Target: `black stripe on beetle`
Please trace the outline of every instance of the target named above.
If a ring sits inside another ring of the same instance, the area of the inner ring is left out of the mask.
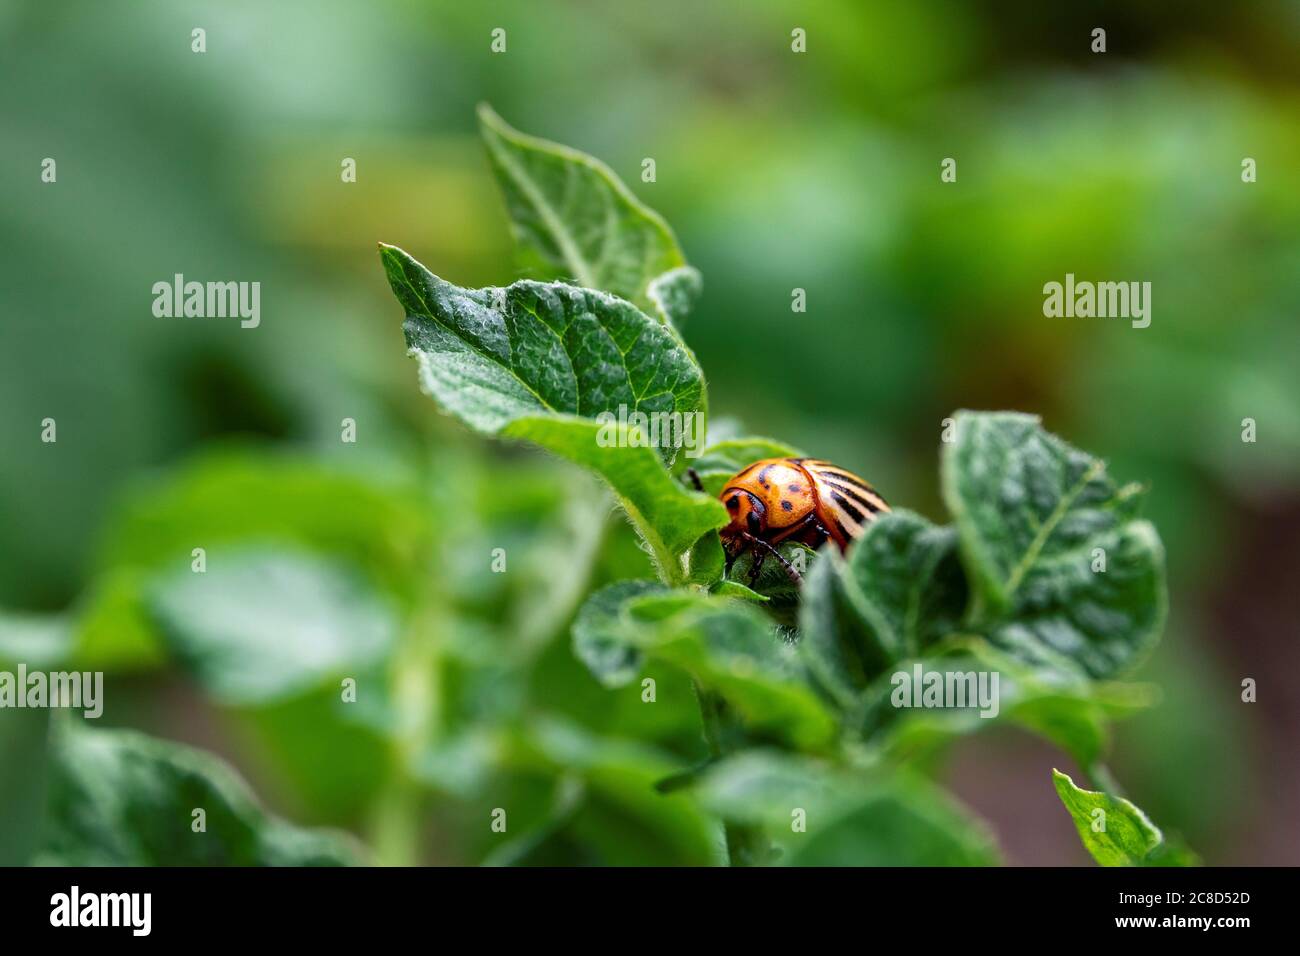
[[[834,481],[826,480],[827,487],[833,489],[832,493],[840,492],[848,496],[856,503],[864,507],[873,514],[882,510],[877,503],[870,500],[855,486],[848,486]]]
[[[839,471],[822,471],[818,473],[826,480],[836,480],[844,484],[850,485],[861,491],[870,493],[874,493],[874,489],[864,481],[855,477],[848,473]]]
[[[866,515],[853,504],[848,498],[837,491],[832,490],[831,497],[844,512],[857,523],[862,524],[867,520]]]

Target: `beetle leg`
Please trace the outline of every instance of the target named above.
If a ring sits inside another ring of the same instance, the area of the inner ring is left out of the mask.
[[[801,584],[802,578],[800,573],[776,549],[772,549],[772,553],[780,563],[793,584],[797,586]]]
[[[706,491],[704,487],[697,471],[693,468],[687,468],[685,472],[686,475],[690,480],[695,490],[702,492]]]
[[[740,552],[739,548],[732,547],[724,543],[724,553],[725,559],[724,574],[729,576],[732,567],[739,556]]]
[[[766,541],[746,533],[742,533],[745,540],[757,548],[761,547],[766,550],[759,553],[759,557],[755,562],[750,576],[752,585],[756,580],[757,570],[760,566],[767,553],[771,553],[783,567],[792,582],[797,585],[801,583],[802,578],[800,574],[778,550]]]

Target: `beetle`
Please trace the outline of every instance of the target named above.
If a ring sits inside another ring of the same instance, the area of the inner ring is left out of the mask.
[[[768,458],[751,463],[727,481],[720,495],[731,521],[719,531],[726,554],[726,569],[728,573],[737,558],[748,550],[755,558],[749,577],[752,585],[767,554],[773,554],[796,584],[802,576],[776,548],[786,541],[796,541],[815,549],[832,539],[843,552],[879,514],[890,510],[888,505],[869,483],[851,472],[824,460],[805,458]],[[704,487],[692,469],[687,473],[699,491]]]

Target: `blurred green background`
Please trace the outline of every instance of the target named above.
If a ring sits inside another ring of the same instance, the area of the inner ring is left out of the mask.
[[[1300,8],[1290,3],[1142,5],[1108,3],[1058,10],[1027,2],[612,3],[288,2],[0,3],[0,596],[3,660],[65,654],[109,672],[104,725],[133,727],[224,754],[268,805],[291,819],[354,830],[387,862],[710,862],[718,836],[684,799],[654,796],[647,784],[699,755],[698,715],[684,678],[663,674],[658,707],[600,688],[569,653],[567,620],[590,585],[645,573],[645,558],[577,471],[525,449],[488,447],[442,417],[419,390],[374,244],[396,243],[459,285],[505,284],[515,276],[505,215],[475,133],[474,104],[487,100],[515,127],[598,155],[670,222],[705,283],[704,303],[683,330],[709,377],[712,411],[866,474],[892,501],[941,520],[936,481],[940,421],[958,407],[1035,411],[1050,430],[1107,459],[1117,477],[1151,483],[1148,511],[1168,546],[1172,612],[1162,647],[1139,675],[1163,687],[1162,704],[1117,728],[1114,769],[1139,804],[1213,863],[1294,864],[1300,857],[1300,643],[1300,315]],[[1087,858],[1051,787],[1049,769],[1067,758],[1012,730],[964,741],[941,774],[993,826],[1011,863],[1082,863]],[[221,608],[196,608],[168,575],[186,572],[193,546],[246,581],[283,580],[302,606],[270,596],[242,678],[232,677]],[[1044,318],[1042,286],[1070,272],[1082,279],[1151,281],[1154,321],[1141,331],[1120,320]],[[262,323],[153,317],[151,286],[178,273],[200,280],[260,281]],[[43,717],[0,711],[0,811],[12,821],[41,804]],[[364,654],[343,639],[305,674],[300,659],[348,613],[375,637]],[[212,614],[214,635],[177,641],[167,615]],[[488,807],[511,806],[511,843],[490,840]],[[338,704],[338,675],[359,676],[360,705]],[[24,859],[30,836],[0,839],[0,856]],[[414,628],[433,638],[412,651],[392,633]],[[1092,27],[1108,29],[1108,53],[1088,52]],[[1259,703],[1240,703],[1244,677],[1259,681]],[[490,573],[494,547],[507,549],[509,574]],[[939,182],[942,158],[957,159],[957,183]],[[808,53],[790,52],[792,28],[807,29]],[[507,53],[489,51],[493,28],[507,29]],[[807,290],[807,313],[790,313],[793,288]],[[191,53],[192,28],[207,30],[207,53]],[[1242,158],[1258,161],[1258,182],[1241,182]],[[57,420],[58,443],[39,441],[44,418]],[[357,182],[340,182],[342,158],[357,160]],[[357,443],[340,442],[340,421],[357,421]],[[1240,441],[1244,417],[1258,421],[1258,442]],[[657,182],[640,182],[642,158],[656,159]],[[57,160],[57,183],[40,181],[43,158]]]

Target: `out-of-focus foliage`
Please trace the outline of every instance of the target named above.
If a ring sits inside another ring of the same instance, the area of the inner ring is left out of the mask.
[[[1300,839],[1294,817],[1297,695],[1284,685],[1241,705],[1240,680],[1294,671],[1300,421],[1294,305],[1300,292],[1300,120],[1294,8],[1282,2],[1044,9],[1041,4],[915,2],[723,5],[344,3],[143,4],[131,10],[83,1],[0,6],[0,244],[0,395],[1,659],[74,660],[108,672],[105,725],[127,725],[226,754],[278,814],[355,830],[391,861],[716,862],[722,839],[684,796],[646,798],[642,784],[706,757],[690,683],[677,669],[657,663],[658,704],[602,688],[573,656],[563,634],[588,587],[651,574],[635,537],[582,475],[530,452],[479,449],[416,395],[387,287],[373,264],[377,239],[408,247],[461,287],[504,284],[514,266],[503,207],[475,132],[474,105],[486,99],[516,124],[600,156],[673,224],[687,258],[707,276],[707,291],[684,329],[708,378],[713,411],[865,474],[894,504],[937,519],[941,494],[934,465],[942,419],[955,407],[1021,408],[1152,488],[1147,510],[1169,552],[1170,627],[1143,675],[1159,675],[1162,700],[1128,722],[1113,764],[1153,818],[1185,834],[1210,862],[1293,862]],[[214,567],[227,549],[269,545],[354,574],[433,640],[434,685],[411,688],[359,671],[357,704],[340,704],[337,682],[254,704],[211,701],[149,610],[151,587],[205,546]],[[995,738],[973,763],[934,769],[974,798],[996,783],[997,805],[982,805],[1012,862],[1084,860],[1043,773],[1054,758]],[[44,715],[1,711],[0,776],[0,857],[28,859],[48,765]],[[262,326],[153,317],[148,289],[171,276],[262,281]],[[1043,317],[1041,287],[1065,275],[1153,282],[1153,325]],[[1104,19],[1112,51],[1088,54],[1088,30]],[[431,727],[406,727],[422,694],[434,705]],[[488,810],[510,807],[508,836],[490,832]],[[903,744],[941,748],[945,733],[916,731]],[[394,753],[392,727],[430,744]],[[490,53],[490,29],[508,29],[508,53]],[[808,29],[809,53],[789,51],[794,25]],[[939,183],[942,158],[958,159],[957,183]],[[339,443],[342,418],[357,420],[357,445]],[[207,29],[208,53],[189,52],[193,27]],[[44,417],[57,419],[58,443],[39,442]],[[40,182],[43,158],[57,159],[58,183]],[[223,469],[210,445],[244,449]],[[357,159],[357,182],[339,181],[342,158]],[[1241,182],[1240,162],[1258,160],[1259,182]],[[657,182],[638,182],[643,158],[656,159]],[[1259,441],[1240,442],[1244,417],[1258,421]],[[807,291],[808,312],[790,312],[792,289]],[[505,549],[509,572],[492,573],[492,549]]]
[[[56,730],[49,802],[41,844],[32,862],[37,865],[86,866],[121,865],[240,865],[299,866],[344,865],[360,860],[360,849],[339,836],[303,830],[263,813],[244,785],[226,765],[204,753],[125,731],[101,731],[63,724]]]

